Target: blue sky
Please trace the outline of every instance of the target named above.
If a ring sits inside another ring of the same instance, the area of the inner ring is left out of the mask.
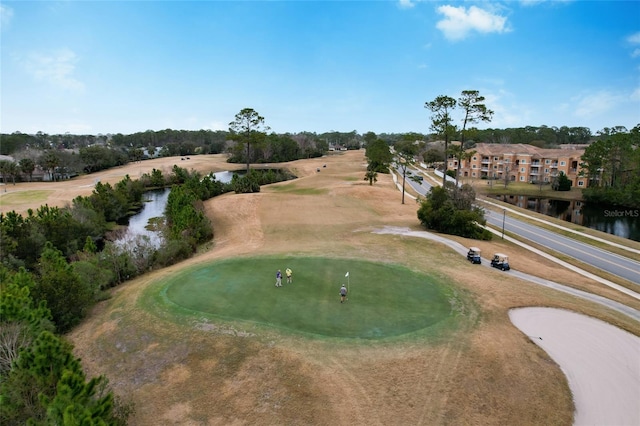
[[[372,131],[378,133],[429,132],[430,113],[423,105],[441,94],[457,98],[463,90],[478,90],[494,113],[493,120],[477,127],[586,126],[594,133],[606,127],[624,126],[630,129],[640,123],[640,2],[636,1],[399,1],[39,1],[0,1],[1,99],[0,132],[99,134],[168,129],[195,130],[202,129],[227,130],[236,113],[247,106],[259,112],[274,132]],[[453,114],[458,125],[462,115]]]

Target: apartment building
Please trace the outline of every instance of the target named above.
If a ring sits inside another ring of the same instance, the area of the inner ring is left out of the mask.
[[[562,171],[572,182],[572,186],[583,188],[587,186],[588,178],[580,175],[581,156],[585,153],[581,147],[564,147],[560,149],[546,149],[524,144],[496,144],[478,143],[476,147],[466,152],[476,151],[471,159],[461,161],[460,177],[467,177],[485,179],[495,179],[504,180],[506,175],[510,181],[536,183],[541,182],[550,182]],[[451,158],[447,161],[449,169],[457,170],[457,159]]]

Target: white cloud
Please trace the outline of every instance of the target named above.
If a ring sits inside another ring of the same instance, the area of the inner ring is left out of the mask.
[[[414,7],[415,6],[415,2],[412,0],[399,0],[398,2],[398,6],[402,9],[410,9]]]
[[[515,96],[511,93],[503,89],[495,91],[482,91],[487,108],[495,112],[490,123],[484,124],[484,126],[495,128],[501,128],[520,127],[526,124],[522,123],[530,123],[532,119],[532,109],[527,105],[518,103]]]
[[[463,6],[457,7],[445,5],[437,8],[437,12],[446,17],[436,24],[436,28],[442,31],[444,35],[447,39],[455,41],[465,39],[471,32],[488,33],[502,33],[511,31],[508,26],[506,17],[491,13],[475,6],[472,6],[467,9]]]
[[[640,102],[640,87],[637,87],[632,93],[630,97],[631,100],[636,102]]]
[[[32,53],[26,59],[22,61],[26,71],[38,80],[47,82],[53,85],[66,90],[80,91],[84,90],[84,84],[78,80],[73,76],[78,59],[76,54],[67,48],[48,53]]]
[[[637,32],[637,33],[630,35],[627,39],[628,42],[632,44],[640,44],[640,32]]]
[[[634,46],[640,45],[640,32],[631,35],[626,39],[628,43]],[[634,47],[633,52],[632,50],[631,57],[633,58],[640,57],[640,47]]]
[[[574,113],[575,116],[581,118],[591,118],[596,117],[611,110],[623,100],[622,96],[603,90],[598,92],[589,94],[581,95],[574,98],[572,100],[576,106]]]
[[[0,4],[0,28],[3,30],[7,28],[10,24],[13,18],[13,9],[5,5]]]
[[[576,0],[520,0],[520,4],[525,7],[536,6],[545,3],[551,4],[555,6],[555,5],[565,3],[570,3]]]
[[[546,0],[521,0],[520,3],[524,6],[534,6],[544,2]]]

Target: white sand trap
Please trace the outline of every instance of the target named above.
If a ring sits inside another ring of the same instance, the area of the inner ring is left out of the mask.
[[[551,358],[559,365],[567,377],[572,393],[576,409],[574,420],[574,425],[621,426],[640,426],[640,338],[603,321],[570,311],[551,308],[533,307],[513,309],[509,314],[514,325],[548,353]]]

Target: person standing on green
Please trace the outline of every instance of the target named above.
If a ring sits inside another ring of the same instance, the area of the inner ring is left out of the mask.
[[[340,303],[342,303],[345,301],[347,294],[348,291],[344,284],[343,284],[341,288],[340,289],[340,297],[341,295]]]
[[[282,285],[282,274],[280,270],[277,270],[276,277],[276,282],[275,286],[277,287],[281,287]]]
[[[287,268],[285,272],[286,274],[287,279],[287,283],[292,283],[292,270],[289,268]]]

